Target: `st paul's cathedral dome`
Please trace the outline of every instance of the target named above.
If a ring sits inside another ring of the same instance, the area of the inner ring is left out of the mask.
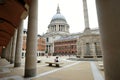
[[[69,31],[69,25],[68,25],[66,20],[64,16],[60,13],[60,9],[58,5],[57,10],[56,14],[52,17],[50,24],[48,26],[48,33],[54,33],[52,32],[59,33],[67,33],[68,35]]]

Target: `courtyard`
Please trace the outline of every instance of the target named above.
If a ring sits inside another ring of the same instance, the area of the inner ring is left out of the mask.
[[[0,59],[0,80],[104,80],[104,70],[102,69],[100,69],[99,64],[103,62],[99,61],[78,61],[68,60],[69,56],[64,56],[59,56],[59,61],[63,63],[63,64],[60,65],[60,67],[57,67],[53,65],[54,66],[50,66],[44,62],[51,61],[49,62],[54,62],[55,56],[51,56],[47,57],[45,56],[41,56],[36,58],[38,59],[36,60],[40,60],[40,63],[37,63],[37,76],[34,77],[24,78],[24,70],[25,62],[25,58],[22,59],[22,62],[21,67],[14,68],[13,65],[14,64],[11,64],[4,59]],[[70,56],[71,57],[76,57],[74,56]]]

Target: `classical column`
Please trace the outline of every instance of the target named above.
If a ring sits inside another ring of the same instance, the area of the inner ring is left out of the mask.
[[[2,51],[1,58],[5,58],[5,54],[6,48],[7,47],[3,46]]]
[[[23,21],[22,19],[19,27],[18,26],[17,39],[16,45],[15,58],[14,67],[20,67],[21,65],[21,60],[22,54],[22,50],[23,36]]]
[[[58,27],[60,26],[56,25],[56,31],[59,31]]]
[[[12,37],[8,44],[6,48],[5,55],[6,60],[7,58],[7,61],[10,61],[11,53],[11,49]]]
[[[28,24],[29,22],[28,26],[27,41],[26,47],[27,45],[26,49],[26,53],[25,68],[25,72],[24,76],[27,77],[31,77],[36,76],[36,67],[37,63],[36,65],[37,55],[36,56],[37,52],[37,29],[38,25],[37,27],[38,17],[38,0],[31,0],[31,2],[29,10],[29,15]]]
[[[17,36],[17,30],[16,28],[14,33],[12,45],[11,57],[10,62],[11,64],[14,63],[15,55],[16,44]]]
[[[12,49],[13,44],[12,46],[13,38],[13,36],[10,41],[9,49],[8,50],[9,55],[8,58],[9,63],[10,62]]]
[[[8,58],[9,52],[8,54],[9,50],[8,52],[9,48],[9,43],[11,42],[9,42],[6,47],[5,52],[5,59],[8,60]]]
[[[65,33],[66,31],[66,25],[64,26],[65,28]]]
[[[102,41],[103,55],[105,73],[105,80],[120,80],[120,35],[119,37],[120,31],[120,0],[96,0],[97,10],[99,23],[101,36]]]
[[[86,31],[90,30],[89,25],[89,19],[88,14],[87,1],[85,0],[83,0],[83,9],[84,15],[85,27],[85,31]]]

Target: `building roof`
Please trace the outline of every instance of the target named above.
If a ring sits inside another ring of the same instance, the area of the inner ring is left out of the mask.
[[[54,42],[61,41],[67,41],[76,39],[80,36],[78,35],[73,35],[75,36],[70,35],[68,36],[64,36]]]
[[[0,0],[0,46],[7,46],[11,39],[13,37],[16,30],[19,26],[21,22],[21,20],[25,19],[27,15],[27,10],[25,6],[25,4],[29,4],[27,3],[31,1],[25,0]]]
[[[51,22],[57,20],[62,20],[66,22],[66,20],[64,16],[60,13],[60,9],[58,4],[57,11],[57,13],[53,16]]]

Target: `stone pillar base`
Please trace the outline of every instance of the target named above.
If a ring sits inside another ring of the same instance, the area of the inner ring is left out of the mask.
[[[1,56],[1,58],[6,58],[3,56]]]
[[[15,62],[12,60],[10,60],[10,64],[13,64]]]
[[[20,67],[21,65],[21,63],[14,63],[14,67]]]
[[[32,77],[36,76],[36,69],[25,69],[25,76],[23,77]]]

